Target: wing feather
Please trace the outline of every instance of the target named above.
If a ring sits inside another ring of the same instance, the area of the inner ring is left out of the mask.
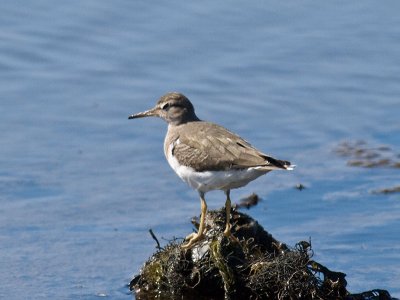
[[[268,171],[274,169],[286,169],[291,163],[275,159],[259,151],[246,141],[237,135],[220,126],[215,124],[209,125],[210,123],[200,121],[184,124],[189,127],[185,131],[180,131],[178,136],[179,142],[174,145],[173,154],[182,165],[191,166],[197,171],[214,170],[227,170],[232,168],[241,169],[252,167],[258,167],[262,170]],[[189,134],[196,131],[196,134]]]

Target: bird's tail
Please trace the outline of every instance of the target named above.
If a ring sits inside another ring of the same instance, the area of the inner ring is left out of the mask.
[[[293,170],[296,166],[297,165],[291,164],[291,162],[283,160],[279,160],[269,156],[265,156],[266,160],[268,161],[270,165],[268,166],[272,169],[278,169]]]
[[[286,165],[285,164],[285,169],[288,170],[292,170],[297,167],[295,166],[297,165],[291,164],[289,161],[288,163],[290,164]]]

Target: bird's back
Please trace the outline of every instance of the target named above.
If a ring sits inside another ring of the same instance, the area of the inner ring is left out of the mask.
[[[166,138],[164,146],[166,155],[169,147],[172,147],[172,155],[177,159],[180,164],[194,168],[197,171],[205,171],[209,170],[216,171],[224,171],[234,169],[243,169],[255,167],[262,171],[268,171],[276,169],[286,169],[290,168],[290,162],[275,159],[259,151],[242,138],[223,127],[213,123],[202,121],[194,121],[176,126],[170,126]]]

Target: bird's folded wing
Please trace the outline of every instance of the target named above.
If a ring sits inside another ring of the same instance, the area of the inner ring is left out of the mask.
[[[241,138],[222,127],[215,125],[211,129],[202,127],[197,128],[196,135],[184,134],[179,134],[179,142],[174,145],[173,154],[180,163],[187,166],[191,166],[198,171],[212,170],[217,171],[221,171],[231,169],[241,169],[251,167],[260,167],[260,170],[286,169],[290,164],[289,162],[277,160],[260,152],[247,142]]]

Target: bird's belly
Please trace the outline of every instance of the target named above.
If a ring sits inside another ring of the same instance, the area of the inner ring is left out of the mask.
[[[168,161],[170,165],[181,179],[194,189],[204,193],[213,190],[228,190],[241,187],[247,185],[251,181],[268,172],[266,171],[257,170],[257,168],[250,168],[238,170],[216,171],[210,171],[196,172],[193,168],[182,165],[171,155],[168,155]]]
[[[191,168],[185,167],[180,167],[177,172],[178,176],[190,186],[194,189],[203,192],[207,192],[211,190],[228,190],[241,187],[247,185],[251,181],[266,173],[252,169],[240,170],[218,171],[211,171],[197,172]]]

